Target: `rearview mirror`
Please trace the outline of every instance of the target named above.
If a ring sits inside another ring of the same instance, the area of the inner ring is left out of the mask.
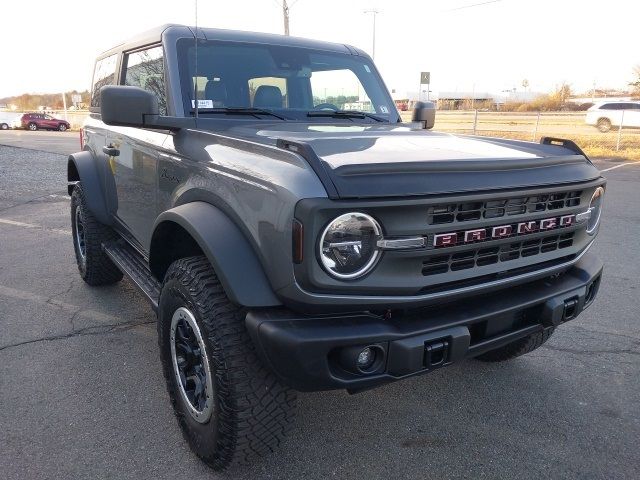
[[[434,127],[435,121],[436,108],[435,103],[431,102],[424,102],[418,101],[415,105],[412,115],[412,122],[421,122],[424,129],[430,129]]]
[[[130,86],[118,86],[110,85],[108,86],[103,86],[100,91],[100,108],[102,121],[108,125],[118,126],[141,127],[148,127],[156,123],[159,115],[159,110],[157,97],[152,93],[141,88]]]

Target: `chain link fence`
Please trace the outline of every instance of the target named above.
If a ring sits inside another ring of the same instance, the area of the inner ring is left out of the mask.
[[[434,130],[460,134],[489,136],[539,142],[542,137],[555,137],[573,140],[590,156],[596,158],[618,158],[634,160],[640,160],[640,111],[622,111],[622,115],[610,125],[590,125],[586,123],[586,112],[500,112],[473,110],[465,111],[437,111]],[[403,120],[410,121],[411,112],[402,112]],[[621,122],[624,128],[617,128]],[[637,121],[633,116],[638,115]]]

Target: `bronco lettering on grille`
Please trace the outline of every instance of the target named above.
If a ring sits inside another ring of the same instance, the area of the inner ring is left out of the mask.
[[[560,217],[555,217],[534,221],[521,222],[513,225],[504,225],[456,232],[437,234],[433,237],[433,247],[446,247],[495,239],[505,238],[511,236],[522,235],[572,226],[576,221],[575,215],[565,215]]]

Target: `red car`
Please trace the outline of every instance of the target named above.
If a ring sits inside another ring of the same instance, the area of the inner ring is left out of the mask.
[[[21,116],[21,127],[27,129],[34,131],[41,129],[65,131],[70,128],[69,122],[61,119],[57,119],[47,114],[37,113],[28,113]]]

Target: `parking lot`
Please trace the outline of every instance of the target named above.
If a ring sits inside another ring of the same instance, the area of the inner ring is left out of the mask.
[[[190,452],[173,417],[159,362],[153,311],[128,280],[103,289],[85,286],[77,273],[70,234],[65,154],[78,149],[78,133],[2,132],[0,139],[0,417],[0,470],[3,479],[173,478],[342,478],[512,478],[637,479],[640,466],[637,443],[640,436],[640,323],[638,319],[640,284],[640,163],[597,162],[608,179],[604,218],[594,250],[605,260],[605,273],[598,300],[581,317],[561,327],[546,345],[531,354],[501,365],[469,361],[431,374],[351,396],[344,392],[299,394],[296,428],[279,451],[250,467],[215,475]]]

